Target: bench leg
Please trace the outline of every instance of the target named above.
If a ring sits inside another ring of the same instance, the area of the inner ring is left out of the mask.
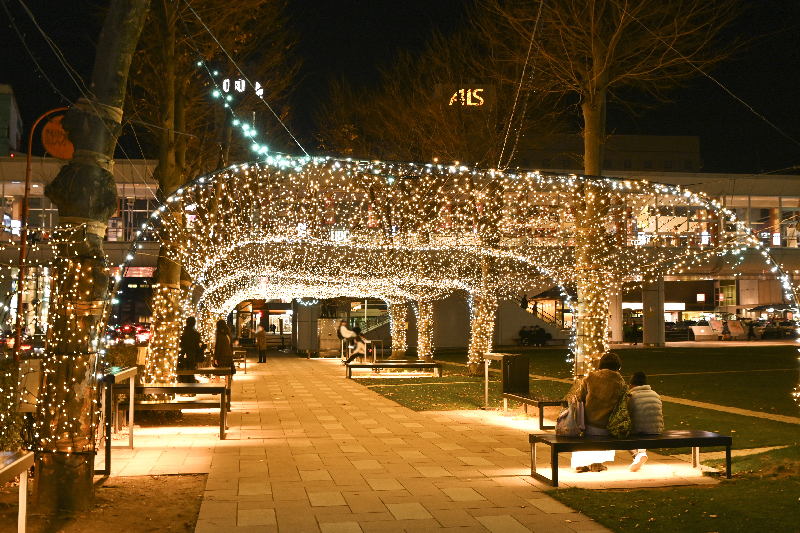
[[[507,414],[507,410],[508,402],[507,398],[504,398],[503,400],[504,404],[503,409],[503,414],[505,415]]]
[[[692,467],[694,468],[698,468],[700,463],[699,458],[699,447],[693,447],[692,450]]]
[[[133,450],[134,444],[134,410],[132,407],[129,411],[129,448]],[[133,402],[134,394],[134,389],[135,381],[134,377],[129,377],[129,397]],[[119,412],[117,409],[117,414],[119,417]]]
[[[555,446],[551,446],[551,478],[553,487],[558,487],[558,462],[559,458]]]
[[[226,415],[227,411],[227,407],[226,402],[227,398],[227,394],[223,392],[220,396],[220,440],[225,440]]]
[[[539,413],[539,429],[543,431],[544,429],[544,422],[543,414],[544,406],[540,404],[538,407]]]
[[[18,520],[18,531],[23,533],[26,531],[27,511],[28,474],[28,469],[21,471],[19,478],[19,497]]]
[[[523,403],[523,409],[526,416],[528,413],[528,405],[527,403]]]
[[[531,476],[535,478],[536,476],[536,443],[531,443]]]
[[[731,479],[732,472],[731,471],[731,446],[726,446],[726,469],[727,467],[726,476],[727,479]]]

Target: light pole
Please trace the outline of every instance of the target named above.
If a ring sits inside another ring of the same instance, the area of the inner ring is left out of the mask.
[[[25,277],[25,263],[27,244],[27,229],[29,209],[29,196],[31,184],[32,156],[32,143],[34,131],[39,123],[48,116],[54,113],[68,110],[68,107],[61,107],[49,111],[40,116],[35,122],[30,130],[27,151],[27,156],[26,179],[25,191],[21,208],[20,233],[20,248],[19,273],[17,287],[17,312],[16,323],[14,362],[18,364],[20,360],[21,341],[23,296],[23,285]]]

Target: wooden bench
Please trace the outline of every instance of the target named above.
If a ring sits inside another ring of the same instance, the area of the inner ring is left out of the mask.
[[[225,381],[227,392],[227,409],[229,413],[231,409],[232,381],[233,381],[233,372],[231,368],[227,367],[198,367],[200,368],[188,369],[179,369],[175,372],[178,376],[187,375],[220,376],[225,377]]]
[[[692,468],[699,468],[699,448],[711,446],[726,446],[726,464],[727,468],[726,477],[731,479],[731,453],[732,437],[711,432],[695,430],[665,430],[659,435],[632,435],[627,438],[619,439],[608,436],[563,437],[552,434],[529,434],[529,440],[531,447],[531,477],[558,488],[558,455],[563,452],[670,448],[692,447]],[[536,471],[536,443],[541,443],[551,447],[551,475],[550,479]]]
[[[0,486],[1,486],[19,477],[19,487],[18,532],[22,533],[26,532],[27,510],[28,480],[28,472],[34,463],[34,454],[31,452],[23,451],[21,452],[0,452]]]
[[[432,370],[437,378],[442,376],[442,363],[430,363],[419,361],[404,361],[396,360],[394,361],[389,361],[373,363],[352,363],[345,365],[346,369],[346,379],[352,379],[352,369],[368,369],[372,370],[379,369],[395,369],[406,370],[411,369]]]
[[[225,439],[227,404],[228,397],[226,384],[208,383],[149,383],[134,387],[134,394],[159,394],[176,395],[199,394],[216,394],[220,395],[219,401],[213,400],[176,400],[154,401],[134,401],[131,409],[158,410],[203,409],[220,408],[220,441]],[[117,410],[128,410],[130,406],[130,397],[128,400],[117,403]],[[123,387],[114,386],[114,393],[127,393],[127,386]]]
[[[527,405],[534,405],[538,407],[539,415],[539,430],[555,429],[555,425],[544,425],[544,416],[543,411],[545,406],[567,406],[567,402],[563,400],[543,397],[530,394],[520,393],[507,393],[503,393],[504,408],[503,413],[507,413],[508,400],[516,401],[523,404],[525,413],[527,414]]]

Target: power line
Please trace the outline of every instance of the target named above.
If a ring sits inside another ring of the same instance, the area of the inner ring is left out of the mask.
[[[746,102],[734,93],[718,80],[709,74],[682,54],[654,32],[634,15],[629,12],[615,0],[612,0],[623,13],[629,16],[660,42],[678,55],[682,59],[701,74],[716,84],[737,101],[743,105],[755,115],[761,119],[781,135],[796,145],[800,146],[800,141],[799,141],[785,132]]]
[[[236,69],[243,77],[251,88],[255,91],[255,86],[211,31],[202,20],[197,13],[192,7],[187,0],[183,0],[185,4],[195,17],[233,65]],[[261,100],[287,133],[302,151],[306,156],[310,156],[300,142],[291,132],[287,126],[264,98],[256,93],[258,98]],[[187,34],[194,44],[194,39],[189,35],[187,30]],[[183,18],[178,9],[179,16],[183,22]],[[195,47],[195,51],[200,53]]]

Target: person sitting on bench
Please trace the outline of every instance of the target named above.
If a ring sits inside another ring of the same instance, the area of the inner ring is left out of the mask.
[[[647,384],[646,375],[641,371],[633,374],[630,383],[630,391],[628,395],[628,409],[632,424],[631,429],[631,434],[661,434],[664,428],[662,402],[659,395]],[[647,461],[646,449],[629,450],[634,459],[629,469],[634,472],[638,471]]]
[[[585,435],[608,435],[607,426],[611,413],[616,406],[623,391],[626,387],[626,383],[620,374],[621,364],[619,356],[615,353],[609,352],[600,359],[598,370],[589,373],[580,383],[577,393],[577,400],[584,402],[584,409]],[[602,451],[584,451],[572,453],[571,465],[577,472],[602,471],[608,469],[601,463],[614,460],[615,450],[604,450]]]
[[[196,321],[195,317],[187,317],[186,324],[179,341],[180,352],[177,364],[178,370],[187,370],[197,368],[198,360],[198,356],[202,354],[202,345],[200,333],[195,330]],[[196,383],[195,377],[191,375],[180,375],[177,382],[190,383]]]
[[[356,333],[348,328],[346,320],[341,320],[340,325],[337,329],[337,336],[343,343],[343,345],[349,343],[349,339],[352,339],[356,337]],[[347,359],[343,351],[342,356],[342,360],[344,361]]]
[[[213,367],[220,367],[224,368],[229,367],[232,369],[232,373],[235,374],[236,370],[233,358],[231,335],[230,329],[224,320],[218,320],[216,324],[216,336],[213,363]]]
[[[355,334],[355,347],[350,355],[345,362],[346,365],[353,361],[356,357],[362,356],[366,359],[366,340],[361,334],[361,329],[358,327],[356,327],[352,330]]]

